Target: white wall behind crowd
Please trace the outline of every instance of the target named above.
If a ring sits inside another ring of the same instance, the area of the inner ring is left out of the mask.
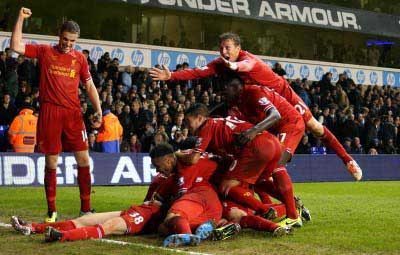
[[[118,58],[121,66],[137,66],[149,68],[157,64],[168,66],[172,71],[178,63],[188,62],[191,67],[202,67],[219,55],[219,52],[156,46],[95,40],[80,39],[75,48],[78,50],[86,49],[90,51],[90,58],[96,63],[101,56],[106,52],[110,53],[111,58]],[[323,74],[330,71],[333,75],[332,81],[336,82],[340,73],[346,72],[357,84],[370,85],[388,85],[396,87],[400,87],[400,69],[395,69],[335,63],[282,58],[271,57],[267,56],[260,56],[265,62],[271,66],[276,62],[280,62],[285,70],[289,79],[306,78],[313,81],[317,81],[321,79]],[[48,36],[29,34],[24,34],[24,39],[26,43],[41,44],[57,44],[58,38],[54,36]],[[9,46],[11,33],[7,32],[0,32],[0,50],[3,50]]]

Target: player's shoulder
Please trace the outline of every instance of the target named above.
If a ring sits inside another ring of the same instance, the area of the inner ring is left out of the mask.
[[[71,53],[77,58],[82,61],[85,60],[85,57],[82,52],[81,52],[77,50],[73,49]]]

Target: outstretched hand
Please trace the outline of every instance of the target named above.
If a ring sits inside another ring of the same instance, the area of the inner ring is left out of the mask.
[[[220,56],[220,60],[221,58],[222,60],[225,65],[226,66],[232,70],[234,70],[234,71],[238,69],[237,63],[235,62],[230,61],[225,58],[226,57]]]
[[[167,67],[163,65],[163,69],[155,68],[155,67],[150,69],[149,73],[153,80],[159,80],[163,81],[168,80],[171,78],[171,73],[168,67]]]

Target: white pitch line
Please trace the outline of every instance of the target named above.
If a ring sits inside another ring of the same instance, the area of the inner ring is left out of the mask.
[[[128,245],[140,247],[145,248],[160,250],[168,251],[178,253],[180,253],[192,255],[212,255],[212,254],[196,252],[187,251],[176,249],[166,248],[157,246],[153,246],[139,243],[134,243],[122,241],[107,239],[94,239],[94,240],[102,242],[117,244],[124,245]]]
[[[134,243],[116,240],[106,239],[91,239],[93,240],[102,242],[115,244],[122,245],[129,245],[134,246],[151,249],[169,251],[182,254],[197,255],[212,255],[212,254],[196,252],[187,251],[176,249],[166,248],[162,247],[154,246],[138,243]],[[11,228],[12,226],[11,224],[7,224],[2,222],[0,222],[0,227]]]
[[[0,227],[10,228],[13,226],[11,224],[7,224],[2,222],[0,222]]]

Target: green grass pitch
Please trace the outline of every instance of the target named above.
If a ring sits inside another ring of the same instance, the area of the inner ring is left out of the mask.
[[[204,242],[200,246],[181,249],[189,251],[213,254],[315,254],[400,254],[400,182],[391,182],[332,183],[307,183],[295,184],[295,190],[312,213],[313,221],[296,230],[294,235],[281,238],[272,238],[265,233],[246,230],[233,239],[219,242]],[[43,254],[47,255],[72,254],[169,254],[176,254],[172,252],[135,246],[127,246],[91,241],[84,241],[64,243],[44,243],[42,235],[25,237],[8,228],[0,227],[0,254]],[[44,188],[40,187],[36,188],[7,188],[0,188],[0,222],[9,223],[10,215],[19,215],[30,221],[42,221],[45,210]],[[94,192],[92,196],[93,206],[98,212],[124,209],[134,203],[140,203],[148,187],[93,187]],[[57,205],[61,219],[72,218],[78,214],[79,206],[79,195],[77,187],[59,187],[57,191]],[[116,236],[111,239],[157,246],[161,246],[162,240],[155,236]]]

